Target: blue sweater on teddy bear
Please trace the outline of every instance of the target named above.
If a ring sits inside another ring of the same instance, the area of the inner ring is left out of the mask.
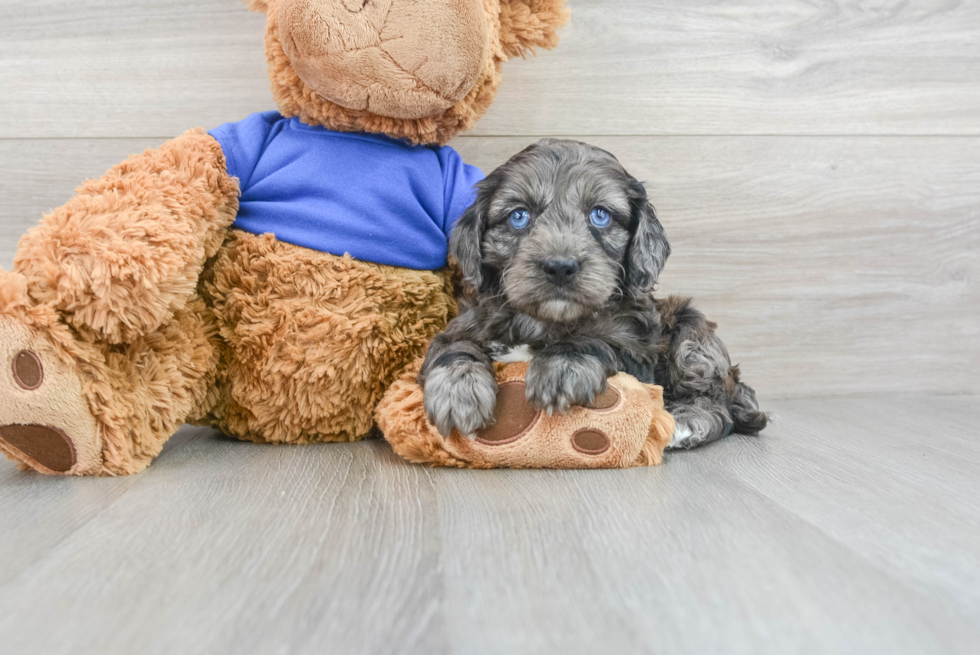
[[[348,254],[363,261],[421,270],[434,270],[446,265],[448,235],[463,212],[475,199],[475,185],[485,177],[479,169],[466,164],[452,147],[415,146],[380,135],[338,132],[301,123],[298,118],[285,118],[275,111],[255,114],[242,121],[221,126],[210,132],[224,150],[229,174],[239,179],[241,188],[240,208],[234,227],[256,234],[272,233],[281,241],[336,255]]]

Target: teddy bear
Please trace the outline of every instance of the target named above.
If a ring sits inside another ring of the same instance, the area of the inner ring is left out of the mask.
[[[68,203],[47,215],[20,240],[12,271],[0,272],[0,450],[25,467],[45,474],[115,476],[142,472],[183,422],[214,426],[230,436],[255,442],[298,443],[358,440],[373,430],[375,405],[455,313],[452,279],[446,265],[447,234],[473,197],[473,185],[483,176],[445,144],[479,120],[495,98],[505,60],[557,44],[557,30],[569,17],[562,0],[248,0],[249,8],[267,14],[265,45],[272,90],[278,109],[207,131],[196,129],[114,166],[100,179],[86,181]]]

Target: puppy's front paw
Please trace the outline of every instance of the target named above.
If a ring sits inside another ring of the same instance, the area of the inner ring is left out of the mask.
[[[597,395],[605,391],[607,377],[604,369],[597,359],[587,356],[562,356],[556,357],[538,356],[531,360],[526,377],[527,399],[539,409],[546,410],[550,416],[556,411],[565,412],[573,405],[586,405],[592,402]]]
[[[447,365],[434,368],[427,377],[424,388],[424,404],[428,418],[442,436],[448,437],[454,428],[462,435],[473,437],[477,431],[492,424],[498,389],[496,380],[484,364],[469,360],[457,360]]]

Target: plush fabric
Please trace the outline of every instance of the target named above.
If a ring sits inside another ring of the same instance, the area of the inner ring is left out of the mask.
[[[205,261],[217,253],[238,210],[238,185],[226,172],[225,158],[218,143],[200,130],[194,130],[162,146],[131,158],[109,170],[103,177],[84,183],[69,202],[45,217],[20,240],[13,267],[27,278],[29,293],[37,302],[53,304],[67,323],[84,333],[116,343],[125,343],[142,334],[157,329],[179,309],[194,292]]]
[[[216,128],[209,133],[220,143],[228,161],[228,173],[241,181],[240,207],[233,227],[257,234],[273,234],[281,241],[341,256],[348,254],[359,260],[420,270],[430,270],[445,266],[449,232],[475,197],[475,184],[484,178],[479,169],[466,165],[452,147],[415,146],[380,135],[339,132],[302,124],[297,118],[286,119],[276,112],[267,112]]]
[[[456,0],[452,2],[407,2],[403,0],[346,0],[342,2],[327,0],[281,0],[276,7],[276,18],[282,47],[299,77],[322,97],[347,109],[366,110],[378,115],[398,119],[420,119],[441,113],[465,97],[477,82],[489,49],[486,19],[481,0]]]
[[[16,272],[0,273],[0,357],[7,361],[24,350],[36,354],[43,367],[44,384],[31,392],[18,387],[12,378],[1,378],[0,411],[4,424],[0,429],[0,449],[12,458],[43,473],[79,475],[127,475],[144,469],[182,422],[208,402],[208,392],[214,385],[217,368],[215,343],[216,327],[213,317],[199,298],[191,296],[160,329],[148,333],[123,346],[102,340],[90,341],[78,338],[50,305],[38,304],[26,294],[27,280]],[[3,428],[11,426],[41,426],[64,434],[76,456],[73,466],[66,470],[52,469],[40,454],[21,444],[19,448],[3,440]]]
[[[479,175],[442,144],[480,119],[494,98],[506,56],[555,45],[553,31],[566,17],[559,1],[502,0],[431,0],[420,15],[409,0],[248,0],[250,8],[268,13],[266,42],[273,93],[280,111],[206,133],[196,129],[159,147],[134,156],[81,187],[69,203],[45,216],[20,242],[12,272],[0,272],[0,369],[0,452],[45,475],[125,475],[144,470],[183,421],[217,426],[232,436],[255,441],[296,443],[359,439],[373,430],[374,405],[457,311],[445,258],[445,238]],[[343,174],[377,176],[355,185]],[[303,222],[305,238],[290,237]]]
[[[664,408],[662,387],[642,384],[630,376],[620,373],[609,380],[609,390],[591,408],[575,407],[567,414],[550,416],[531,407],[524,397],[524,379],[527,363],[496,364],[497,379],[500,390],[495,417],[498,423],[472,439],[456,434],[444,439],[426,418],[422,391],[415,379],[423,360],[418,360],[391,387],[378,406],[376,416],[377,424],[395,451],[410,462],[438,466],[464,468],[620,468],[660,464],[674,429],[674,420]]]
[[[30,426],[55,429],[68,436],[80,436],[79,443],[72,447],[75,470],[87,473],[99,473],[102,465],[103,441],[101,427],[93,413],[94,406],[88,402],[111,392],[105,379],[81,377],[78,372],[92,373],[99,370],[99,352],[88,344],[76,342],[67,326],[60,322],[58,314],[50,305],[37,305],[28,295],[26,277],[12,272],[0,272],[0,361],[5,363],[5,370],[21,353],[28,352],[40,360],[42,385],[30,391],[19,385],[11,367],[10,374],[0,375],[0,413],[5,423],[0,430],[0,450],[26,468],[30,467],[45,473],[60,473],[45,456],[50,444],[33,445],[8,441],[5,429]]]
[[[0,285],[9,299],[0,315],[10,318],[0,338],[39,355],[47,381],[37,390],[9,397],[7,406],[0,405],[0,425],[38,424],[64,430],[77,453],[92,453],[92,458],[80,458],[68,473],[114,475],[142,471],[196,406],[204,403],[217,369],[212,340],[217,334],[213,315],[196,294],[200,275],[208,259],[218,253],[237,206],[237,184],[225,171],[224,158],[215,140],[197,129],[162,146],[135,156],[110,170],[103,178],[87,182],[65,206],[49,214],[23,238],[14,259],[15,271],[0,279]],[[21,333],[28,317],[29,337]]]
[[[493,101],[502,79],[502,65],[510,56],[532,52],[538,48],[551,48],[557,43],[556,29],[567,21],[568,13],[564,6],[564,0],[483,0],[482,4],[487,28],[487,40],[479,73],[475,83],[461,100],[439,113],[416,118],[390,116],[363,108],[352,108],[341,105],[320,94],[315,85],[308,84],[296,70],[283,44],[284,37],[280,23],[281,6],[307,0],[268,0],[250,3],[254,9],[267,13],[266,52],[273,95],[283,115],[299,117],[304,123],[324,126],[334,130],[377,133],[418,143],[445,144],[461,132],[471,129],[486,112]]]
[[[234,231],[202,281],[205,297],[216,313],[223,347],[221,375],[218,384],[218,402],[201,421],[238,437],[254,441],[298,443],[359,440],[373,428],[373,410],[388,386],[424,349],[457,311],[446,272],[396,269],[292,246],[272,238]]]
[[[569,17],[568,11],[564,6],[566,0],[500,0],[501,44],[504,55],[509,58],[517,56],[525,57],[533,53],[536,48],[551,49],[557,46],[558,40],[557,30],[567,22]]]

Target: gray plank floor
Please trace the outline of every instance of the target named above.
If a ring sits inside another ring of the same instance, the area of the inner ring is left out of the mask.
[[[592,652],[755,653],[975,653],[980,645],[980,443],[980,397],[875,396],[858,399],[787,400],[771,404],[778,422],[761,437],[736,436],[700,450],[671,454],[659,468],[604,472],[430,470],[401,462],[384,442],[280,448],[239,443],[203,429],[185,428],[146,473],[125,479],[50,479],[0,464],[0,651],[12,653],[580,653]]]

